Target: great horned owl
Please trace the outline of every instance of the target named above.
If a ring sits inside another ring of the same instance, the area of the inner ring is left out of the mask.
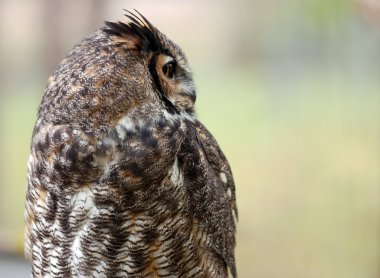
[[[234,255],[236,204],[233,178],[227,161],[214,138],[197,119],[193,109],[196,94],[191,72],[186,57],[180,48],[159,31],[142,14],[127,12],[128,23],[106,22],[105,26],[75,46],[50,78],[38,112],[38,118],[33,134],[30,159],[28,165],[28,184],[26,202],[26,256],[32,263],[32,277],[221,277],[236,276]]]

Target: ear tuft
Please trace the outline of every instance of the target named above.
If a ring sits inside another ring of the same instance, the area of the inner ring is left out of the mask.
[[[112,36],[115,36],[130,44],[129,47],[137,49],[146,52],[150,51],[155,52],[161,51],[162,48],[160,40],[157,33],[157,29],[142,15],[137,11],[135,9],[135,14],[127,10],[125,16],[131,21],[127,23],[119,22],[105,22],[105,26],[103,29],[104,32]]]

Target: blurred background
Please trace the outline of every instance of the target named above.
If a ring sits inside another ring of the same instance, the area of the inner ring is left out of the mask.
[[[28,266],[23,260],[23,215],[26,184],[26,167],[32,130],[36,119],[36,112],[48,77],[75,43],[102,26],[104,20],[123,20],[123,10],[136,8],[155,25],[183,48],[192,66],[197,87],[197,114],[215,136],[230,161],[236,182],[239,217],[236,254],[239,277],[275,278],[380,277],[380,0],[247,0],[229,1],[225,0],[193,1],[164,0],[160,1],[50,0],[0,0],[0,141],[1,145],[0,168],[0,277],[28,277]]]

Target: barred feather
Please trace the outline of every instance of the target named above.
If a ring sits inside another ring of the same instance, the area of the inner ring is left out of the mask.
[[[28,168],[28,184],[25,215],[26,257],[32,262],[32,277],[227,277],[229,272],[236,278],[234,254],[236,205],[234,183],[229,165],[214,138],[197,119],[194,112],[195,91],[190,70],[183,52],[154,27],[141,15],[128,14],[131,23],[106,23],[107,27],[86,38],[71,51],[50,79],[39,109],[38,118],[34,131]],[[163,63],[174,60],[177,64],[173,79],[169,79],[162,70]]]

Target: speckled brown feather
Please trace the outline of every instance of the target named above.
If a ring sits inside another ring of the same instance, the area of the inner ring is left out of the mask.
[[[32,277],[227,277],[229,272],[236,278],[234,254],[236,205],[234,184],[230,168],[215,139],[197,119],[194,113],[195,90],[186,58],[180,48],[169,40],[141,15],[128,13],[129,23],[107,23],[105,27],[75,46],[49,80],[38,114],[38,119],[34,130],[28,169],[28,185],[25,210],[26,238],[25,252],[32,265]],[[175,70],[173,79],[160,70],[167,63],[173,63]]]

